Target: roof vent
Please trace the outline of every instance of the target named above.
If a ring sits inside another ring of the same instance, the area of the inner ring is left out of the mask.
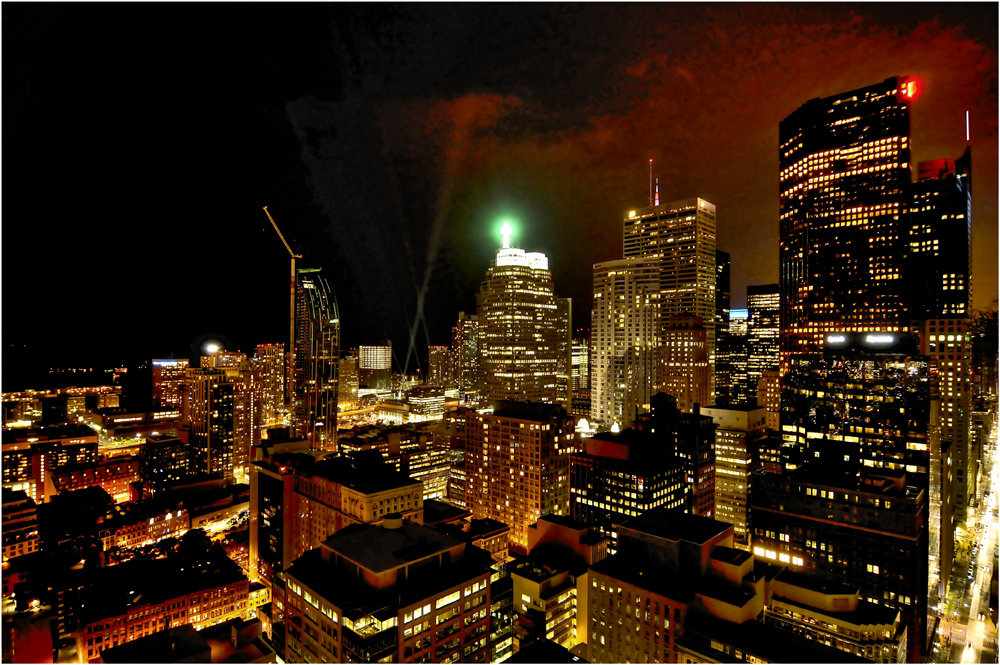
[[[390,513],[386,515],[383,521],[383,528],[388,529],[398,529],[402,527],[403,523],[402,514],[397,512],[398,513]]]

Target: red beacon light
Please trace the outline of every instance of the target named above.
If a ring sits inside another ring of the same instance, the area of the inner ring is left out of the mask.
[[[904,100],[909,101],[915,101],[922,91],[922,87],[920,79],[913,77],[902,78],[899,82],[898,91],[899,96]]]

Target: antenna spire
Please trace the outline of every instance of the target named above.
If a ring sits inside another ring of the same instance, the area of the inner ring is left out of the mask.
[[[654,206],[659,206],[659,197],[658,180],[658,176],[656,179]]]
[[[652,169],[653,159],[649,159],[649,204],[653,206],[653,182]]]

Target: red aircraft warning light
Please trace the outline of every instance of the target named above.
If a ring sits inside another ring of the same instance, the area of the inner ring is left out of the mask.
[[[921,93],[923,88],[922,83],[918,77],[906,77],[899,80],[898,89],[898,94],[901,99],[908,102],[916,100]]]

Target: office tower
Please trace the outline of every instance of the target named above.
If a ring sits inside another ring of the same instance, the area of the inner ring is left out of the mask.
[[[630,424],[639,410],[646,413],[655,387],[657,364],[657,350],[660,345],[660,322],[659,301],[660,279],[658,262],[644,259],[624,259],[594,264],[594,295],[591,326],[593,345],[593,377],[591,421],[602,424],[606,429],[617,423],[622,429]]]
[[[557,404],[570,408],[568,379],[571,332],[568,301],[556,297],[547,258],[543,253],[527,253],[522,249],[505,246],[499,249],[478,294],[478,351],[481,393],[489,401],[511,400]]]
[[[490,554],[432,528],[396,519],[387,519],[382,526],[356,525],[343,529],[295,561],[286,574],[287,586],[285,662],[454,662],[458,661],[487,662],[490,656]]]
[[[927,490],[913,486],[906,471],[868,467],[847,473],[820,460],[811,460],[802,467],[786,475],[755,473],[753,480],[753,551],[758,558],[792,565],[792,570],[800,570],[858,588],[861,597],[871,603],[898,610],[907,629],[906,662],[922,662],[926,635],[928,562]]]
[[[747,327],[747,402],[752,402],[758,393],[758,383],[764,371],[779,370],[779,284],[747,286],[748,321]]]
[[[466,507],[476,519],[494,519],[509,526],[511,548],[523,551],[527,546],[527,530],[529,525],[548,514],[567,515],[569,509],[568,485],[569,456],[575,451],[575,423],[563,408],[553,404],[502,402],[492,414],[469,412],[464,427],[466,475]]]
[[[716,249],[716,276],[715,323],[716,329],[715,376],[716,404],[730,404],[731,374],[728,337],[731,300],[731,281],[730,277],[731,261],[730,254]]]
[[[700,317],[675,315],[662,322],[662,343],[657,352],[658,356],[656,379],[656,391],[666,393],[675,397],[679,408],[687,413],[693,411],[696,405],[708,405],[711,400],[711,383],[712,367],[709,359],[706,327]]]
[[[450,385],[452,381],[451,357],[449,348],[444,346],[428,346],[428,360],[427,385],[440,386]]]
[[[734,525],[734,537],[735,547],[749,551],[751,543],[751,495],[750,474],[758,465],[758,446],[765,433],[766,409],[754,406],[719,405],[702,408],[702,414],[712,417],[717,426],[715,442],[715,519]]]
[[[350,354],[340,359],[339,367],[338,388],[338,400],[350,403],[358,399],[359,381],[358,357]]]
[[[766,425],[767,429],[777,432],[780,428],[780,371],[776,370],[764,370],[758,382],[758,388],[756,398],[756,403],[766,409]]]
[[[478,363],[478,315],[474,314],[470,316],[460,311],[458,320],[452,331],[452,338],[451,351],[453,355],[453,366],[459,390],[463,392],[470,392],[478,389],[479,374]]]
[[[783,354],[820,350],[828,332],[869,332],[898,333],[908,329],[904,262],[910,240],[906,221],[911,203],[910,184],[909,103],[916,92],[916,80],[892,77],[882,83],[820,99],[808,101],[779,124],[780,295],[781,350]]]
[[[326,280],[319,273],[321,269],[298,269],[296,287],[295,343],[294,370],[294,403],[295,427],[299,433],[309,438],[312,446],[318,450],[335,450],[338,410],[337,402],[340,332],[339,310],[334,294]]]
[[[261,344],[256,346],[256,354],[254,358],[254,364],[261,376],[262,388],[261,421],[264,427],[281,424],[284,408],[285,373],[284,369],[285,359],[284,346],[280,344]]]
[[[212,368],[188,368],[186,376],[185,407],[184,423],[190,425],[189,445],[192,453],[194,469],[198,472],[217,474],[228,480],[234,480],[234,386],[228,383],[224,371]]]
[[[391,341],[385,340],[381,345],[359,346],[358,372],[359,382],[359,389],[364,389],[370,391],[389,391],[392,387],[392,348]]]
[[[728,336],[728,345],[730,368],[730,404],[745,404],[752,398],[749,392],[748,377],[749,351],[749,309],[731,309]]]
[[[909,232],[909,258],[907,281],[912,289],[910,317],[915,320],[965,318],[970,315],[971,303],[972,204],[971,183],[971,152],[968,147],[961,158],[955,159],[940,159],[918,163],[918,182],[913,184]]]
[[[572,341],[572,387],[573,391],[590,389],[590,379],[591,375],[590,364],[590,345],[588,337],[574,337]]]
[[[627,429],[617,433],[599,433],[582,441],[582,451],[573,454],[570,459],[570,514],[572,518],[596,529],[612,538],[611,547],[616,550],[617,535],[613,527],[627,517],[640,515],[647,510],[658,507],[687,509],[690,489],[686,476],[686,460],[674,455],[672,450],[663,445],[663,439],[648,431]]]
[[[573,358],[572,331],[572,298],[556,298],[556,315],[554,323],[557,331],[556,356],[556,386],[559,403],[569,409],[572,403],[572,362]]]
[[[705,349],[709,370],[708,399],[704,403],[714,400],[714,376],[716,341],[716,207],[698,197],[657,206],[652,206],[629,212],[624,221],[624,258],[655,258],[660,262],[661,315],[664,326],[674,316],[696,316],[701,318],[705,329]]]
[[[185,376],[189,363],[188,359],[152,359],[153,392],[153,409],[176,408],[181,408]]]

